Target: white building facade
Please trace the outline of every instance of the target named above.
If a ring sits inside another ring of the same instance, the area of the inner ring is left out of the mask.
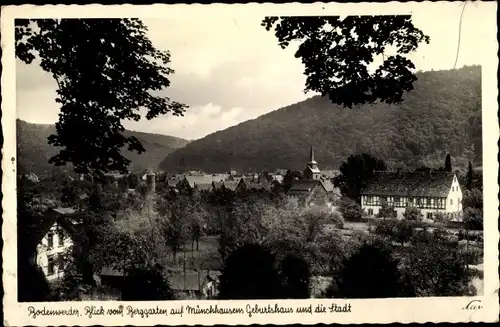
[[[362,209],[370,216],[376,216],[382,207],[382,204],[385,200],[389,206],[393,208],[398,219],[402,219],[405,211],[408,206],[413,206],[419,208],[425,219],[432,220],[436,213],[440,212],[452,215],[454,220],[459,219],[462,215],[462,191],[457,178],[455,174],[438,171],[433,173],[426,172],[404,173],[382,173],[375,176],[361,192],[361,201]]]
[[[68,231],[56,221],[50,227],[37,246],[35,259],[36,264],[41,268],[49,282],[57,280],[63,276],[65,266],[69,253],[73,246],[73,241]]]

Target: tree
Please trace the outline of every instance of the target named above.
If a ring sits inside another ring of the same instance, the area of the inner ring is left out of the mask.
[[[163,267],[156,265],[143,265],[145,266],[135,267],[128,269],[123,285],[121,299],[124,301],[152,301],[173,300],[174,296],[167,279],[164,276]]]
[[[444,171],[450,172],[452,171],[451,156],[449,153],[446,155],[445,162],[444,170],[446,170]]]
[[[416,66],[404,56],[416,50],[420,42],[429,42],[429,37],[413,25],[410,15],[384,16],[349,16],[342,18],[337,16],[267,17],[261,23],[268,30],[274,29],[280,46],[285,49],[294,41],[301,42],[294,57],[300,58],[305,66],[306,84],[306,91],[318,92],[323,96],[328,96],[332,102],[350,108],[355,105],[380,101],[388,103],[401,103],[404,92],[412,90],[416,77],[412,71]],[[376,56],[383,56],[383,63],[373,72],[368,71],[368,65],[372,64]],[[396,47],[396,55],[387,55],[388,47]]]
[[[360,221],[362,217],[362,211],[363,213],[361,206],[357,203],[349,198],[343,197],[345,198],[342,198],[339,206],[339,210],[342,215],[343,219],[349,221]]]
[[[433,218],[434,222],[445,225],[449,222],[450,222],[452,217],[450,214],[442,212],[443,211],[437,211],[433,214]]]
[[[405,296],[405,288],[402,277],[398,269],[398,260],[395,259],[390,249],[382,243],[375,242],[373,243],[366,243],[361,246],[358,251],[344,261],[343,267],[337,275],[334,275],[332,284],[327,291],[327,296],[337,298],[383,298]]]
[[[275,258],[271,251],[262,245],[252,244],[245,244],[231,252],[224,262],[220,279],[220,289],[219,298],[224,300],[233,299],[277,299],[282,298],[281,281],[276,266]]]
[[[58,154],[51,158],[49,162],[59,166],[71,163],[76,173],[89,173],[98,175],[113,170],[125,172],[130,161],[121,154],[122,147],[141,153],[145,150],[138,138],[124,136],[123,120],[132,120],[137,121],[141,119],[140,108],[148,110],[145,116],[149,120],[169,112],[175,115],[182,115],[186,106],[154,93],[171,85],[168,76],[174,72],[168,66],[170,62],[170,52],[157,50],[146,35],[147,27],[138,19],[19,19],[15,21],[16,57],[29,65],[38,57],[42,69],[52,75],[58,85],[56,102],[61,105],[61,112],[56,127],[56,134],[50,135],[48,139],[49,144],[61,148]]]
[[[418,207],[408,206],[407,206],[404,213],[403,214],[404,219],[413,222],[421,222],[423,219],[423,215],[421,211]]]
[[[381,160],[367,153],[355,155],[349,156],[346,161],[343,162],[340,167],[340,174],[334,178],[334,185],[340,188],[342,194],[359,203],[360,203],[360,194],[361,190],[366,184],[367,180],[373,177],[375,171],[385,171],[387,168],[386,164]]]
[[[157,227],[165,242],[172,252],[173,260],[175,264],[177,259],[177,254],[183,247],[189,236],[189,228],[190,228],[186,213],[186,205],[189,200],[181,195],[171,202],[165,199],[160,198],[156,204],[159,216],[156,222]]]
[[[483,194],[482,190],[478,189],[474,189],[470,190],[467,190],[464,192],[463,201],[462,200],[464,214],[463,214],[465,226],[468,229],[479,230],[483,229]]]
[[[436,239],[431,235],[429,235],[431,242],[417,242],[405,254],[402,264],[402,272],[408,285],[412,286],[412,293],[416,296],[460,296],[471,295],[469,285],[472,277],[465,264],[465,258],[461,255],[457,245],[441,241],[436,242]]]
[[[302,299],[309,298],[310,292],[310,282],[311,274],[308,263],[304,259],[292,254],[288,254],[282,261],[280,265],[280,274],[283,285],[283,297],[285,298]]]
[[[470,190],[472,189],[473,181],[473,171],[472,164],[469,160],[468,164],[468,168],[466,180],[466,187],[469,191]]]
[[[381,207],[378,212],[377,215],[378,218],[384,218],[382,219],[389,218],[396,218],[397,213],[396,212],[394,209],[394,207],[389,205],[388,201],[384,199],[381,199]]]

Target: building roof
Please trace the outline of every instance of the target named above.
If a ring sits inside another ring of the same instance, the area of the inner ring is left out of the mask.
[[[195,187],[200,191],[209,191],[213,190],[213,183],[209,183],[211,184],[196,184]]]
[[[190,176],[185,176],[185,178],[189,184],[189,185],[192,189],[195,185],[209,184],[211,185],[214,180],[213,181],[213,176],[209,175],[196,176],[188,175]]]
[[[312,191],[313,188],[318,185],[322,185],[320,181],[314,180],[294,180],[291,187],[290,188],[287,193],[287,195],[295,195],[306,194]]]
[[[326,180],[322,180],[321,182],[323,186],[327,192],[333,192],[335,188],[333,184],[329,179],[324,179]]]
[[[238,185],[239,181],[240,180],[235,180],[233,181],[226,181],[222,182],[225,188],[229,190],[234,191]]]
[[[314,173],[321,173],[321,170],[317,167],[313,167],[315,168],[308,166],[307,169]]]
[[[382,172],[376,173],[374,177],[367,182],[367,186],[361,190],[361,194],[366,195],[385,195],[408,196],[419,196],[442,197],[447,197],[455,174],[448,172],[436,171],[434,172]]]

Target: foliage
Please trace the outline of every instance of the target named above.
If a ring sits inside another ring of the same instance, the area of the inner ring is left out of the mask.
[[[278,299],[282,297],[281,283],[274,256],[269,249],[261,245],[251,244],[247,244],[239,247],[229,254],[224,263],[220,280],[220,288],[219,299]]]
[[[306,91],[314,91],[328,97],[333,102],[350,108],[355,105],[380,101],[388,103],[399,103],[402,99],[402,94],[413,89],[413,82],[417,79],[412,71],[416,66],[403,56],[416,50],[420,42],[429,42],[429,37],[413,25],[410,16],[349,16],[342,18],[337,16],[295,17],[266,17],[261,24],[268,30],[275,29],[275,34],[281,47],[286,48],[294,41],[301,42],[294,57],[300,58],[305,66],[306,84]],[[368,69],[368,65],[372,64],[377,56],[386,54],[387,56],[372,74]],[[387,55],[387,50],[391,47],[396,47],[396,55]]]
[[[410,247],[405,254],[402,265],[402,271],[415,296],[460,296],[469,295],[469,285],[471,278],[471,274],[467,269],[465,263],[465,259],[456,244],[442,241],[438,241],[429,234],[430,242],[416,242],[414,246]]]
[[[339,271],[338,275],[334,275],[332,284],[327,291],[327,296],[337,298],[383,298],[404,296],[405,289],[402,277],[398,269],[398,260],[395,259],[390,249],[382,243],[377,242],[363,244],[358,251],[344,261],[343,268]]]
[[[473,189],[471,190],[466,190],[464,193],[462,202],[463,208],[463,218],[467,228],[474,230],[483,230],[483,194],[482,190],[478,189]]]
[[[181,195],[173,201],[163,198],[159,198],[156,203],[156,208],[159,215],[155,223],[161,236],[168,248],[172,251],[174,262],[176,261],[176,255],[183,247],[189,236],[190,221],[189,223],[190,216],[188,212],[190,207],[190,199]]]
[[[53,76],[58,85],[56,102],[61,105],[61,112],[56,126],[56,133],[49,136],[48,140],[50,144],[61,149],[58,154],[50,158],[49,162],[59,166],[72,163],[76,172],[98,174],[114,170],[125,172],[130,161],[121,154],[121,148],[125,146],[131,151],[141,153],[145,151],[140,141],[134,136],[127,137],[123,134],[125,130],[121,120],[141,120],[140,107],[147,110],[145,117],[149,120],[169,112],[180,116],[185,109],[184,105],[153,93],[171,85],[168,76],[174,72],[168,66],[170,62],[170,52],[157,50],[146,35],[147,28],[139,19],[17,19],[15,28],[16,57],[29,65],[38,57],[41,68]]]
[[[451,221],[452,215],[446,213],[441,211],[435,211],[437,212],[433,213],[433,218],[434,222],[445,225]]]
[[[410,241],[414,234],[414,230],[415,226],[414,221],[405,219],[401,220],[393,219],[387,219],[385,220],[379,221],[376,225],[374,232],[377,234],[385,236],[394,241],[404,246],[406,242]]]
[[[377,212],[377,217],[382,218],[395,218],[397,214],[393,206],[389,205],[389,204],[386,199],[382,199],[381,202],[381,209],[380,207],[378,214]]]
[[[201,170],[211,173],[227,171],[227,162],[231,162],[232,168],[240,172],[273,171],[280,169],[303,170],[307,161],[308,150],[312,142],[315,148],[315,157],[321,170],[337,169],[350,154],[369,153],[382,160],[391,168],[400,163],[402,169],[413,169],[420,166],[441,167],[447,151],[453,158],[455,168],[465,168],[471,159],[475,167],[481,164],[482,147],[475,145],[481,142],[481,68],[476,65],[453,70],[432,71],[418,73],[414,91],[405,94],[403,102],[398,107],[377,103],[362,106],[355,110],[346,110],[340,106],[333,105],[327,98],[315,97],[293,104],[192,142],[168,155],[160,166],[163,170],[170,171]],[[185,164],[183,170],[178,164],[183,157]],[[469,117],[473,117],[477,123],[469,124]]]
[[[163,268],[158,265],[146,265],[142,266],[136,267],[127,270],[127,273],[123,284],[121,300],[126,301],[155,301],[170,300],[174,299],[173,292],[170,287],[168,281],[164,276]]]
[[[280,263],[280,274],[283,285],[283,298],[302,299],[309,298],[310,292],[310,284],[311,274],[308,263],[304,259],[292,254],[288,254]]]
[[[374,171],[383,171],[387,169],[386,164],[381,160],[367,153],[363,153],[360,155],[352,155],[348,157],[346,161],[341,164],[340,169],[340,174],[334,178],[334,185],[341,190],[342,194],[360,203],[360,194],[361,190],[366,184],[369,179],[374,176]]]
[[[338,209],[342,215],[343,219],[347,221],[360,221],[362,217],[363,212],[361,207],[358,203],[354,201],[349,198],[343,197],[338,208]]]
[[[407,206],[404,213],[403,214],[404,219],[408,221],[415,222],[421,222],[423,219],[423,215],[421,211],[418,207],[411,206]]]
[[[446,156],[445,161],[444,170],[450,172],[452,171],[451,157],[449,153]]]
[[[25,174],[31,172],[36,174],[40,177],[62,170],[62,167],[57,167],[48,163],[49,159],[58,153],[58,148],[48,144],[47,139],[50,135],[55,134],[56,130],[54,125],[37,124],[25,122],[21,120],[17,119],[16,123],[17,135],[17,146],[18,173]],[[145,149],[140,155],[134,152],[128,151],[126,147],[122,148],[123,155],[131,161],[130,168],[133,171],[140,171],[152,167],[157,167],[166,155],[186,145],[190,141],[170,136],[137,132],[125,130],[123,133],[126,137],[134,137],[138,139]],[[134,188],[135,184],[131,184],[130,188]]]
[[[474,173],[473,172],[472,163],[469,161],[467,169],[466,186],[467,191],[472,189],[473,181],[473,177]]]

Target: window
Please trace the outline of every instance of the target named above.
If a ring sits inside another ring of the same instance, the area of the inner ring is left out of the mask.
[[[432,219],[433,215],[432,213],[427,213],[427,219]]]
[[[51,255],[49,258],[48,256],[48,260],[47,271],[48,275],[50,275],[54,274],[54,259]]]
[[[453,199],[450,199],[450,205],[453,205]]]
[[[58,269],[59,271],[63,271],[65,266],[64,262],[64,258],[63,255],[59,255],[58,260]]]
[[[48,247],[51,248],[53,247],[53,234],[51,231],[49,234],[48,232],[47,239]]]
[[[397,206],[401,205],[400,204],[400,197],[394,197],[394,204]]]
[[[371,209],[368,209],[368,213],[369,215],[373,215],[373,209],[369,208]]]
[[[64,244],[64,232],[61,230],[59,230],[58,235],[58,244],[61,248]]]

